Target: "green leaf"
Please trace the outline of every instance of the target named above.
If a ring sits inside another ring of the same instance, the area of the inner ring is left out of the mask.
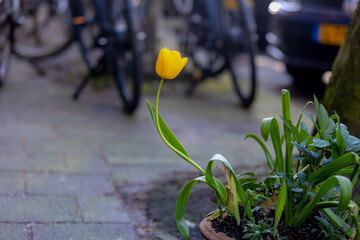
[[[276,234],[276,229],[279,222],[281,218],[285,205],[287,198],[287,188],[284,177],[281,180],[281,187],[279,195],[276,204],[275,217],[274,230],[275,228],[274,235],[275,236]]]
[[[306,124],[307,123],[301,122],[300,123],[300,130],[304,130],[308,135],[310,135],[309,130]]]
[[[315,95],[314,98],[314,102],[315,108],[317,115],[319,125],[320,129],[322,129],[324,131],[326,130],[329,120],[329,116],[326,110],[323,105],[319,104],[318,100]]]
[[[300,115],[296,125],[296,128],[298,128],[300,123],[302,119],[303,114],[301,113],[305,111],[305,110],[308,106],[309,105],[314,103],[310,101],[308,102],[307,102],[300,113]]]
[[[274,117],[269,117],[271,118],[265,118],[262,120],[261,129],[260,127],[261,134],[264,140],[267,141],[270,131],[271,122],[273,118]]]
[[[300,113],[305,116],[314,123],[315,123],[313,115],[311,113],[303,111],[300,112]]]
[[[303,189],[299,188],[291,188],[291,191],[299,193],[299,192],[303,192]]]
[[[299,131],[292,123],[287,121],[281,116],[280,117],[284,124],[284,128],[285,127],[290,130],[293,135],[294,136],[296,141],[299,142],[300,142],[301,138],[300,132]]]
[[[199,181],[206,182],[204,176],[202,176],[194,179],[185,184],[178,197],[177,200],[174,214],[177,227],[180,232],[185,239],[189,240],[189,228],[185,218],[184,217],[185,210],[190,194],[191,191],[194,185]]]
[[[313,161],[317,160],[316,159],[310,151],[301,144],[295,143],[297,142],[292,142],[297,149],[301,152],[307,157]]]
[[[234,216],[236,220],[238,227],[240,224],[240,219],[239,206],[239,202],[238,198],[236,182],[237,180],[236,176],[231,171],[230,173],[229,186],[231,192],[228,192],[229,204],[232,208],[232,210],[234,211],[230,212],[232,216]]]
[[[244,185],[246,183],[255,183],[257,180],[257,178],[240,178],[239,180],[242,185]]]
[[[303,172],[298,172],[297,171],[296,176],[299,181],[299,183],[301,186],[305,183],[306,179],[306,174]]]
[[[213,186],[214,185],[213,181],[212,169],[214,162],[214,161],[218,161],[224,164],[231,172],[234,176],[236,176],[235,172],[231,165],[226,158],[219,154],[217,154],[212,157],[208,163],[206,170],[205,178],[207,183],[212,185]],[[240,182],[237,178],[234,178],[233,180],[236,186],[237,194],[238,192],[241,201],[244,206],[245,206],[247,201],[245,200],[247,199],[245,191],[242,186]],[[252,219],[252,213],[250,204],[247,204],[246,211],[247,216],[251,219]]]
[[[353,152],[359,152],[360,150],[360,139],[359,139],[355,137],[350,135],[348,138],[347,142],[346,143],[346,151]]]
[[[340,131],[338,130],[336,130],[336,139],[339,151],[340,156],[342,156],[344,154],[345,148],[345,142],[343,137]]]
[[[292,153],[293,145],[291,142],[291,131],[297,141],[300,139],[300,134],[297,128],[295,128],[291,122],[290,101],[290,93],[287,89],[282,89],[282,107],[284,128],[285,146],[286,151],[285,152],[285,173],[290,173],[292,170]],[[288,200],[292,202],[292,199]]]
[[[340,124],[340,132],[342,136],[345,141],[346,142],[349,137],[349,131],[347,129],[346,125],[342,124]]]
[[[246,233],[241,237],[245,239],[252,238],[254,234],[250,233]]]
[[[347,223],[338,216],[328,208],[324,209],[322,209],[322,211],[330,220],[332,222],[339,228],[340,228],[343,233],[349,238],[351,237],[352,233],[353,232],[349,231],[350,227]],[[341,229],[341,227],[344,227],[344,229]]]
[[[312,146],[320,148],[324,148],[330,146],[330,143],[327,141],[321,139],[315,138],[314,137],[313,142],[311,145]]]
[[[338,146],[336,141],[332,139],[330,139],[331,149],[331,157],[332,159],[336,159],[341,156],[340,154],[340,150]]]
[[[325,180],[331,176],[336,172],[352,165],[359,165],[359,156],[353,153],[348,153],[336,159],[334,159],[329,163],[327,165],[323,166],[314,172],[309,176],[308,181],[313,183],[315,185]]]
[[[242,188],[243,186],[244,190],[250,189],[253,190],[260,189],[263,187],[261,186],[263,185],[254,183],[248,182],[243,184],[242,183]]]
[[[260,138],[255,135],[251,133],[250,133],[245,136],[245,140],[249,138],[251,138],[255,140],[260,145],[264,152],[266,157],[267,163],[269,167],[271,170],[275,169],[275,166],[274,161],[269,151],[265,145],[261,140]]]
[[[172,132],[163,119],[159,113],[159,124],[162,132],[165,138],[173,147],[186,156],[189,157],[189,156],[185,149]],[[146,101],[148,107],[154,123],[156,128],[157,128],[156,119],[156,112],[155,108],[150,102]],[[160,130],[158,129],[157,129],[158,131]]]
[[[322,197],[330,190],[337,185],[340,185],[340,195],[338,203],[338,209],[341,211],[346,209],[351,199],[352,193],[352,188],[350,180],[348,178],[341,176],[332,176],[325,180],[319,188],[315,195],[307,205],[303,208],[299,214],[295,216],[294,226],[299,227],[312,213],[317,204],[321,201]]]
[[[282,144],[280,134],[279,126],[277,121],[276,118],[271,118],[271,121],[270,134],[274,150],[276,158],[275,159],[275,168],[276,170],[276,166],[280,172],[284,172],[285,171],[285,167],[283,155],[282,150]]]
[[[308,138],[310,134],[309,135],[309,130],[304,122],[300,122],[300,140],[297,142],[302,142],[306,140]]]

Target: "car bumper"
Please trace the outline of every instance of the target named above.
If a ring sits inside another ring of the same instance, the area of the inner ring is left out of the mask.
[[[270,22],[270,31],[266,37],[269,44],[267,48],[267,53],[275,58],[284,62],[289,65],[321,70],[330,70],[339,48],[339,45],[330,45],[319,42],[319,27],[323,24],[328,24],[337,26],[348,25],[350,20],[340,9],[315,6],[306,6],[296,9],[287,9],[286,7],[280,8],[276,14],[271,15]]]

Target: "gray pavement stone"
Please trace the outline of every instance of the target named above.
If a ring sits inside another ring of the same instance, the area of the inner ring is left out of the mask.
[[[127,213],[126,214],[125,206],[117,197],[113,196],[87,196],[83,195],[78,197],[79,204],[83,219],[86,222],[114,222],[129,223],[130,219]]]
[[[7,173],[1,172],[0,175],[0,194],[15,195],[19,195],[24,193],[24,186],[23,177],[21,173]]]
[[[26,171],[30,170],[39,171],[66,171],[66,168],[63,157],[60,155],[52,155],[52,154],[40,156],[29,156],[21,154],[15,154],[11,155],[0,156],[0,170],[11,170]]]
[[[66,156],[65,161],[67,169],[68,172],[75,173],[106,173],[107,171],[107,166],[103,159],[101,159],[100,155],[95,157],[92,153],[86,152],[82,152],[84,153],[67,153]]]
[[[126,141],[116,142],[111,143],[104,145],[104,151],[106,158],[110,165],[139,165],[143,164],[147,165],[152,164],[172,164],[176,165],[176,155],[161,142],[160,137],[156,136],[152,137],[145,137]]]
[[[113,175],[116,185],[119,186],[130,183],[145,183],[159,178],[164,174],[174,170],[179,170],[179,166],[177,167],[174,165],[170,165],[164,164],[162,165],[152,165],[145,167],[147,166],[127,166],[115,168],[114,166],[112,169]],[[181,169],[183,169],[182,166]]]
[[[54,197],[31,196],[27,197],[0,197],[0,222],[74,222],[78,221],[78,219],[74,205],[74,199],[71,197],[59,197],[61,196]]]
[[[68,195],[91,194],[95,195],[98,194],[107,194],[114,193],[114,190],[112,181],[108,175],[94,175],[84,174],[80,175],[72,174],[60,174],[56,173],[52,174],[45,173],[41,174],[31,173],[26,174],[27,190],[26,188],[28,194],[60,195]]]
[[[138,239],[136,236],[135,230],[133,226],[129,224],[64,224],[39,225],[33,225],[33,240],[98,240],[134,240]]]
[[[14,225],[4,224],[0,224],[0,240],[28,240],[28,234],[27,230],[26,225],[20,224],[22,225]]]

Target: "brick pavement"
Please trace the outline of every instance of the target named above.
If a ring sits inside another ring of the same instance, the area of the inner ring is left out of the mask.
[[[119,99],[112,89],[96,93],[88,89],[79,102],[74,102],[69,99],[75,85],[70,80],[80,78],[76,68],[66,67],[78,64],[79,59],[70,59],[65,66],[55,63],[46,65],[50,73],[44,77],[39,76],[28,64],[14,59],[8,81],[0,93],[0,240],[115,240],[140,239],[131,213],[134,206],[126,206],[123,201],[123,195],[118,190],[125,184],[152,180],[171,170],[188,170],[192,168],[166,148],[156,133],[143,99],[139,111],[132,117],[124,115],[119,109]],[[214,153],[222,153],[233,163],[245,169],[265,163],[260,148],[254,147],[254,142],[244,142],[243,138],[246,132],[258,132],[261,118],[280,112],[280,102],[279,93],[262,89],[253,108],[247,111],[239,109],[236,104],[237,100],[231,91],[228,95],[228,90],[218,90],[211,84],[207,87],[201,87],[193,99],[185,99],[177,84],[169,84],[165,87],[161,101],[161,110],[167,122],[184,144],[190,154],[202,167]],[[144,97],[154,102],[154,90],[149,83]]]

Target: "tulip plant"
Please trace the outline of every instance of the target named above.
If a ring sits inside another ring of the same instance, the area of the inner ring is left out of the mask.
[[[190,193],[193,187],[198,181],[206,183],[213,191],[217,198],[218,208],[216,212],[222,220],[225,211],[235,218],[238,225],[246,218],[249,226],[257,226],[253,219],[253,212],[257,210],[262,203],[274,201],[275,209],[275,218],[273,222],[273,233],[275,238],[278,224],[282,222],[286,226],[300,227],[312,215],[319,219],[319,223],[328,223],[323,229],[332,229],[327,226],[330,224],[347,238],[356,239],[360,238],[359,215],[358,206],[351,200],[353,187],[359,175],[359,168],[360,140],[350,135],[345,125],[341,124],[339,116],[335,114],[329,116],[325,109],[314,96],[314,101],[306,104],[294,126],[290,113],[290,92],[282,89],[282,117],[283,133],[281,134],[278,120],[273,117],[263,119],[261,126],[261,138],[253,134],[246,135],[245,139],[253,139],[258,143],[264,152],[270,170],[267,178],[261,181],[254,174],[249,172],[237,175],[229,161],[219,154],[210,159],[205,170],[190,158],[189,154],[171,131],[159,113],[159,98],[164,79],[172,79],[176,77],[187,63],[187,58],[182,58],[179,52],[164,48],[160,50],[156,66],[156,70],[161,79],[157,94],[155,108],[151,103],[147,102],[154,124],[162,140],[177,154],[196,168],[202,175],[185,184],[178,197],[174,214],[177,226],[180,232],[185,238],[189,240],[189,229],[184,214]],[[226,185],[213,175],[213,166],[216,161],[223,165],[226,178]],[[302,120],[303,116],[309,118],[317,132],[315,136],[311,136],[309,129]],[[317,120],[309,113],[304,110],[310,105],[314,105],[317,115]],[[274,158],[264,143],[271,139],[275,155]],[[240,216],[238,208],[244,208],[245,216]],[[299,152],[294,156],[294,150]]]

